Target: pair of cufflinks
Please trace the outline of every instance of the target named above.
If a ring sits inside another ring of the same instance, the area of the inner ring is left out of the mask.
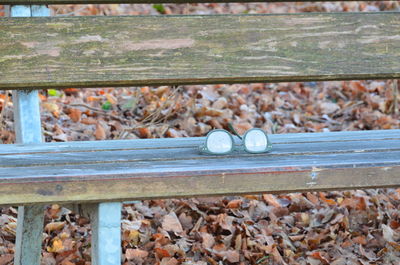
[[[232,126],[229,126],[230,130],[243,142],[239,145],[235,145],[235,143],[232,134],[225,130],[221,129],[217,129],[213,130],[208,133],[204,144],[200,146],[200,152],[208,154],[219,155],[229,154],[237,150],[245,150],[246,152],[255,154],[269,152],[272,148],[272,143],[269,141],[268,136],[264,131],[258,128],[249,129],[242,137],[234,130]]]

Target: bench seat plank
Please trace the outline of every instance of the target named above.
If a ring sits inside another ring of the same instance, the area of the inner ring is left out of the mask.
[[[48,153],[71,152],[83,152],[119,150],[141,150],[167,148],[176,148],[195,147],[204,142],[205,138],[201,137],[183,137],[181,138],[172,138],[137,140],[115,140],[93,141],[55,142],[43,144],[34,144],[26,145],[20,144],[8,145],[7,148],[0,148],[0,155],[13,154],[27,154]],[[331,142],[366,141],[395,140],[400,139],[400,130],[373,130],[366,133],[363,131],[328,132],[321,134],[300,133],[276,134],[269,135],[270,140],[275,144],[308,143]],[[234,139],[239,142],[237,138]]]
[[[208,195],[241,194],[245,193],[345,189],[387,187],[400,185],[400,137],[399,130],[378,131],[345,132],[344,142],[339,133],[316,133],[300,134],[302,141],[287,143],[290,135],[272,135],[274,146],[272,152],[267,154],[248,154],[241,151],[227,156],[200,155],[196,146],[204,139],[188,138],[192,145],[180,146],[177,140],[174,147],[168,139],[153,139],[149,142],[160,142],[152,148],[136,148],[122,150],[104,147],[88,152],[75,151],[74,147],[53,153],[48,147],[45,151],[35,153],[25,152],[18,154],[14,152],[0,155],[0,201],[4,204],[47,202],[71,202],[121,200]],[[149,140],[125,140],[127,146],[143,146]],[[22,145],[10,145],[2,149],[23,149]],[[52,143],[43,145],[56,148],[66,143]],[[381,140],[376,139],[377,132],[381,134]],[[103,142],[92,142],[94,146]]]
[[[7,18],[0,18],[0,89],[87,87],[112,86],[168,85],[193,84],[260,82],[372,79],[389,79],[400,78],[400,16],[396,13],[329,13],[321,14],[247,15],[203,16],[107,17]]]

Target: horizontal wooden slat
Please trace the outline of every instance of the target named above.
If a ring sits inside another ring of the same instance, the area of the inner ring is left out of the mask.
[[[55,142],[43,144],[32,144],[28,145],[18,144],[4,146],[0,144],[0,155],[15,154],[61,153],[82,152],[86,151],[90,152],[97,151],[126,150],[166,149],[169,148],[180,148],[195,147],[204,142],[205,137],[186,137],[184,138],[169,138],[155,139],[117,140],[93,141]],[[400,140],[400,130],[376,130],[367,132],[363,131],[326,132],[322,134],[312,133],[303,133],[275,134],[269,135],[270,140],[275,144],[314,143],[338,141],[341,142],[395,140]],[[239,143],[237,138],[234,139]]]
[[[47,153],[31,154],[15,154],[2,157],[1,168],[3,163],[8,167],[16,167],[48,165],[54,166],[71,165],[71,164],[80,165],[83,163],[111,163],[142,162],[157,163],[158,161],[185,160],[189,158],[197,159],[206,158],[210,158],[210,156],[204,157],[193,156],[194,154],[193,150],[197,150],[197,145],[184,148],[181,147],[169,148],[167,152],[160,152],[155,158],[154,154],[163,148],[151,149],[121,150],[115,150],[109,151],[105,150],[97,151],[95,156],[92,155],[93,150],[89,150],[85,152],[72,152],[52,153],[51,156]],[[352,141],[350,146],[348,143],[326,142],[322,144],[319,142],[313,143],[275,144],[275,152],[268,157],[292,155],[321,154],[329,153],[366,152],[381,152],[393,150],[400,150],[400,139],[395,140],[385,140],[383,146],[381,141]],[[225,156],[225,158],[250,157],[255,156],[241,152],[234,152],[233,154]]]
[[[366,79],[383,79],[400,78],[400,16],[396,13],[331,13],[325,14],[185,16],[123,17],[14,18],[0,18],[0,89],[119,86],[259,82]]]
[[[30,146],[14,145],[2,145],[0,159],[0,204],[25,204],[43,202],[73,202],[119,200],[206,195],[241,194],[246,193],[296,191],[389,187],[400,186],[400,144],[399,130],[367,131],[357,132],[272,135],[273,149],[272,153],[255,155],[239,151],[227,156],[200,155],[197,147],[205,138],[134,140],[117,141],[126,143],[127,149],[115,149],[110,141],[90,143],[91,152],[83,152],[72,143],[67,149],[64,143],[44,144],[42,149],[31,152]],[[89,146],[87,141],[80,144]],[[22,151],[19,155],[16,150]]]

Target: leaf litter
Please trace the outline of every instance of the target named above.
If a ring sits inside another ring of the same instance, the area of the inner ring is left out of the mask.
[[[123,264],[180,264],[184,265],[227,264],[333,264],[400,264],[400,189],[379,189],[338,192],[315,192],[274,195],[270,194],[223,197],[136,201],[124,206],[122,226]],[[259,127],[270,133],[284,133],[382,129],[399,129],[398,94],[393,91],[393,81],[357,81],[193,86],[173,87],[165,86],[157,87],[45,90],[40,93],[45,141],[67,141],[202,136],[214,128],[226,128],[231,122],[240,134],[253,127]],[[395,1],[388,2],[264,3],[253,3],[162,5],[61,5],[52,7],[53,15],[98,15],[187,14],[310,12],[399,10],[399,3]],[[90,265],[90,221],[57,204],[46,207],[45,215],[43,252],[42,265],[64,264]],[[13,263],[17,212],[14,207],[0,209],[0,265]],[[0,134],[2,143],[14,143],[12,103],[10,91],[0,93]],[[4,15],[4,8],[0,5],[0,15]]]

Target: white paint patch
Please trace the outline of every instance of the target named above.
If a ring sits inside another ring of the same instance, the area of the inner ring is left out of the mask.
[[[354,31],[357,33],[358,33],[363,30],[366,29],[379,29],[378,26],[374,25],[364,25],[359,27]]]
[[[77,41],[76,39],[75,43],[79,43],[94,42],[100,42],[106,40],[101,37],[102,36],[96,35],[89,35],[85,36],[81,36]]]
[[[39,44],[39,42],[22,42],[21,44],[28,48],[33,48]]]
[[[122,43],[122,49],[130,51],[143,50],[164,49],[173,49],[188,48],[193,46],[195,42],[193,39],[153,39],[155,40],[150,40],[142,42],[137,43],[129,42]]]
[[[362,39],[359,39],[358,42],[362,44],[366,44],[377,43],[384,41],[394,41],[392,40],[400,41],[400,35],[396,35],[394,36],[373,36]]]

